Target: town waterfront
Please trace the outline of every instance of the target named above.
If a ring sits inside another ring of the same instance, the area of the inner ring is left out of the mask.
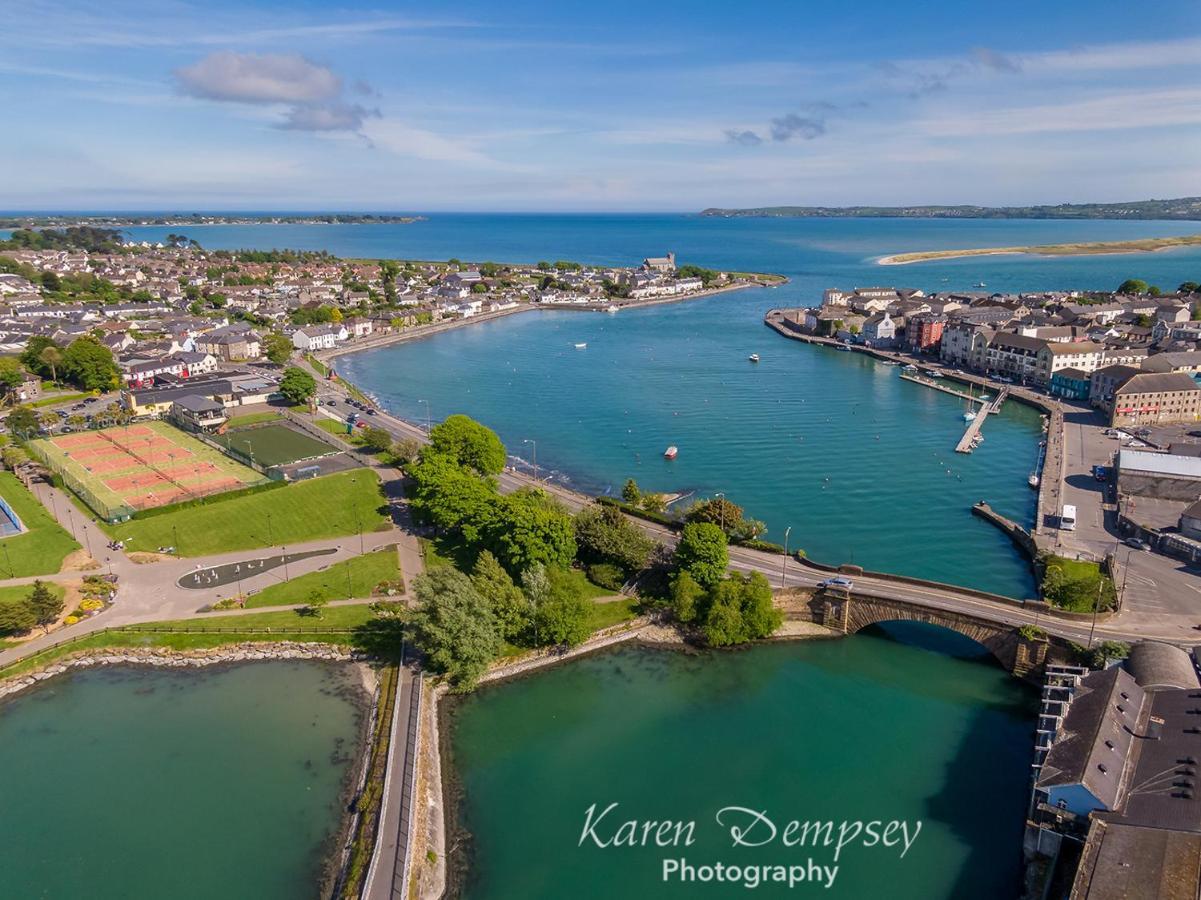
[[[459,874],[463,896],[476,900],[563,897],[729,897],[741,892],[740,885],[662,883],[662,859],[684,857],[694,865],[831,863],[831,850],[782,846],[778,841],[758,849],[736,848],[713,820],[716,810],[730,805],[765,811],[781,826],[788,820],[922,820],[920,835],[903,859],[895,851],[858,847],[846,850],[829,897],[853,898],[885,893],[894,898],[1011,898],[1019,892],[1021,834],[1029,766],[1033,693],[963,639],[919,625],[891,623],[892,637],[881,628],[840,640],[802,642],[695,656],[640,648],[602,653],[540,674],[481,690],[455,706],[450,717],[459,825],[472,836],[452,866]],[[617,803],[613,820],[697,820],[695,845],[668,849],[579,846],[587,808]],[[821,890],[815,883],[786,887],[765,883],[752,892],[757,896],[780,897]]]
[[[296,662],[267,662],[192,671],[128,667],[83,670],[51,681],[0,705],[0,771],[7,772],[0,828],[0,857],[6,897],[140,897],[205,898],[228,896],[290,899],[316,896],[343,811],[343,792],[348,773],[357,773],[362,694],[351,668]]]

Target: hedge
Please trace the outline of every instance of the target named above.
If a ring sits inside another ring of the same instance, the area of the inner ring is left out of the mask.
[[[732,541],[735,545],[758,551],[781,555],[785,555],[785,548],[781,545],[772,542],[755,539],[750,539],[741,541]]]
[[[622,501],[609,497],[596,497],[596,502],[606,505],[615,507],[630,515],[676,530],[682,528],[682,523],[663,514],[644,510]]]
[[[130,518],[138,520],[171,513],[182,510],[238,498],[264,491],[285,487],[288,483],[284,481],[269,481],[262,483],[210,496],[182,501],[176,503],[135,511]]]

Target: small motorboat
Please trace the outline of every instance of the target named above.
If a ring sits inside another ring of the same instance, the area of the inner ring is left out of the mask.
[[[678,448],[674,445],[670,445],[664,452],[664,458],[671,460],[675,459],[679,453]]]
[[[749,361],[756,363],[760,362],[760,356],[756,353],[752,353],[748,358]]]
[[[587,349],[587,342],[580,342],[574,344],[575,349]]]
[[[1040,478],[1037,472],[1032,472],[1028,478],[1028,485],[1033,489],[1037,489],[1040,484]]]
[[[968,411],[963,414],[963,420],[966,422],[971,422],[976,419],[977,415],[974,411]]]

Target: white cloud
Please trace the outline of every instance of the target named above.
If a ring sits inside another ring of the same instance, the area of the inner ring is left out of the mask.
[[[297,54],[243,54],[232,51],[221,51],[209,55],[192,65],[176,69],[174,73],[181,90],[190,95],[212,100],[251,103],[310,103],[330,100],[342,92],[342,79],[327,67],[316,64]]]

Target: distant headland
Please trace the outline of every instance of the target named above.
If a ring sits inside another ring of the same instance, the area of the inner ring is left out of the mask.
[[[1054,256],[1068,256],[1151,252],[1179,247],[1201,245],[1201,234],[1192,235],[1113,241],[1066,243],[1059,244],[909,252],[881,257],[876,263],[882,265],[902,265],[926,261],[990,255],[1024,254]]]
[[[821,218],[981,218],[1004,219],[1119,219],[1142,220],[1201,220],[1201,196],[1174,199],[1133,201],[1129,202],[992,207],[970,205],[858,206],[836,207],[814,206],[777,206],[739,209],[707,208],[699,214],[705,217],[744,218],[759,217],[792,218],[808,217]]]
[[[206,225],[334,224],[408,224],[423,221],[427,217],[416,215],[354,214],[326,214],[318,213],[277,215],[189,213],[155,213],[140,215],[96,214],[92,215],[46,214],[0,216],[0,228],[8,229],[76,226],[109,227],[160,226],[183,227]]]

